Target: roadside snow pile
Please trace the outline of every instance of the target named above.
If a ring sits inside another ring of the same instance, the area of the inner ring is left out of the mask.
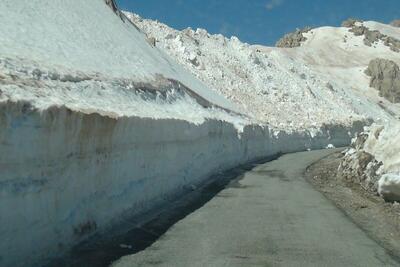
[[[400,201],[400,123],[393,122],[385,126],[375,124],[365,129],[366,131],[353,140],[352,148],[347,151],[339,169],[345,179],[361,184],[364,189],[377,192],[385,199],[391,201]]]
[[[29,60],[4,58],[0,57],[0,102],[27,102],[33,109],[45,110],[50,108],[63,106],[72,110],[87,113],[96,113],[115,118],[134,116],[157,119],[181,119],[197,124],[203,123],[208,119],[214,119],[231,122],[240,132],[244,125],[251,123],[249,119],[234,113],[226,111],[213,103],[199,96],[179,82],[165,77],[160,74],[145,82],[133,79],[114,77],[99,72],[95,73],[77,71],[60,67],[48,67]]]
[[[380,95],[384,97],[394,104],[400,102],[400,71],[399,66],[395,62],[391,60],[383,59],[378,58],[371,61],[368,67],[365,72],[369,76],[371,77],[370,86],[378,90]]]
[[[319,127],[325,123],[337,123],[347,125],[353,121],[364,118],[364,114],[356,112],[352,104],[352,100],[347,97],[344,89],[330,86],[332,82],[329,77],[322,78],[304,64],[291,57],[281,53],[279,49],[273,50],[266,53],[233,37],[228,39],[221,35],[212,35],[201,29],[193,30],[189,28],[182,31],[175,30],[162,23],[142,18],[135,14],[126,12],[127,16],[150,37],[156,38],[158,46],[184,66],[202,81],[238,105],[245,113],[259,121],[267,123],[274,127],[282,129],[303,129]]]
[[[398,174],[392,174],[388,173],[390,174],[385,174],[381,177],[379,181],[378,192],[385,200],[390,201],[396,201],[396,202],[400,201],[400,175]]]

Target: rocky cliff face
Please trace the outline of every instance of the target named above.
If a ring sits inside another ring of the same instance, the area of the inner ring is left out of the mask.
[[[375,59],[370,62],[368,67],[365,72],[369,76],[371,77],[370,86],[378,90],[379,90],[380,95],[384,97],[393,103],[397,103],[400,102],[400,70],[398,65],[394,61],[385,59]]]

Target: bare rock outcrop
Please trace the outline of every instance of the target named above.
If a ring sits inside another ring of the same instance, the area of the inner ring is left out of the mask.
[[[105,3],[116,13],[118,13],[118,9],[119,10],[115,1],[116,0],[105,0]]]
[[[362,23],[362,20],[357,19],[353,18],[348,18],[347,20],[343,21],[341,25],[342,27],[346,27],[350,28],[354,26],[356,26],[354,25],[358,22]]]
[[[384,38],[384,43],[387,47],[388,45],[392,51],[396,52],[400,52],[400,40],[397,39],[392,37],[386,36],[386,38]]]
[[[394,20],[389,24],[392,26],[396,27],[400,27],[400,19],[396,19],[398,20]]]
[[[371,77],[370,86],[378,90],[381,96],[384,97],[393,103],[397,103],[400,102],[400,69],[398,65],[394,61],[385,59],[378,58],[371,61],[368,67],[365,72],[369,76]]]
[[[289,48],[298,47],[302,45],[300,44],[308,39],[302,34],[308,32],[312,29],[309,27],[307,27],[303,29],[296,29],[296,31],[291,33],[289,33],[287,34],[276,43],[276,47],[287,48]]]
[[[364,21],[356,19],[350,18],[342,22],[342,27],[351,28],[348,30],[356,36],[364,36],[364,44],[371,47],[372,45],[377,43],[381,41],[393,51],[396,52],[400,52],[400,40],[386,35],[376,30],[371,30],[362,24]],[[400,20],[391,23],[392,26],[400,25]]]
[[[372,31],[367,29],[364,33],[364,44],[368,46],[371,46],[375,43],[379,42],[379,40],[381,40],[386,36],[379,32],[380,31],[374,30]]]
[[[351,183],[358,184],[365,190],[370,192],[377,193],[378,191],[378,184],[380,176],[378,174],[378,170],[383,163],[377,161],[374,156],[364,150],[364,144],[368,137],[368,133],[361,133],[352,141],[351,148],[347,150],[343,158],[338,170],[339,175],[346,181]]]

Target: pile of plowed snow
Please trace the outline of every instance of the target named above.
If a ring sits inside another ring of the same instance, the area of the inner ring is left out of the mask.
[[[375,124],[366,128],[366,131],[358,136],[353,142],[352,148],[347,151],[339,169],[345,178],[354,182],[359,183],[366,189],[373,192],[377,192],[385,199],[391,201],[400,201],[400,123],[393,121],[385,125],[379,125]]]

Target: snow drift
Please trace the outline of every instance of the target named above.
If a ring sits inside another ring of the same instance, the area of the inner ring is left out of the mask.
[[[348,150],[340,167],[341,172],[349,179],[353,179],[358,178],[356,182],[362,184],[365,189],[379,193],[385,199],[389,201],[400,201],[400,141],[399,137],[400,127],[400,123],[393,120],[390,124],[382,125],[375,124],[366,128],[364,133],[360,134],[353,142],[353,148]]]

